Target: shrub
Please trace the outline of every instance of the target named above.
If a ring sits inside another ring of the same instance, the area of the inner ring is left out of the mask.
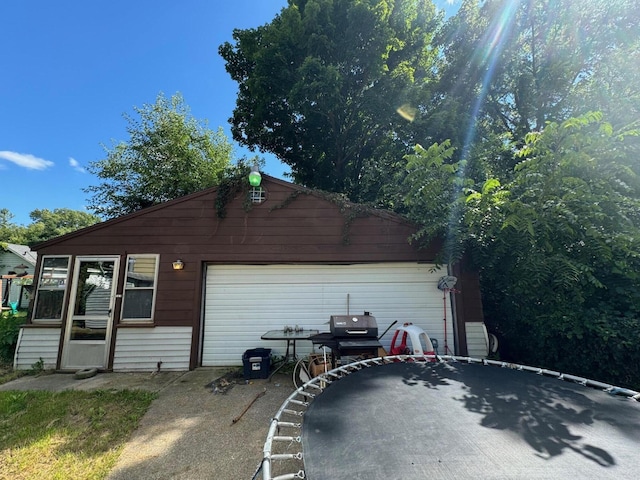
[[[24,317],[9,312],[4,314],[3,313],[0,323],[0,361],[8,363],[12,362],[14,355],[20,329],[20,327],[24,322]]]

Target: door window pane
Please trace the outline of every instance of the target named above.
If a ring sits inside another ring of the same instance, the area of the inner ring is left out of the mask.
[[[93,321],[85,319],[82,320],[78,319],[74,319],[72,323],[70,338],[70,340],[106,340],[107,320]]]
[[[114,261],[91,260],[93,261],[80,261],[77,282],[73,318],[70,336],[70,340],[105,340],[107,328],[111,310],[111,299],[114,265]]]
[[[77,283],[76,296],[74,308],[74,316],[108,316],[110,312],[111,289],[114,261],[84,261],[80,263]]]

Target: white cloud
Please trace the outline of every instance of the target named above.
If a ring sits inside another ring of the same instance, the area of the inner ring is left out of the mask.
[[[6,160],[12,162],[21,167],[33,170],[43,170],[54,165],[54,163],[48,160],[42,159],[30,154],[26,154],[8,151],[0,151],[0,159]]]
[[[72,157],[69,157],[69,164],[72,168],[81,173],[86,173],[86,171],[79,163],[79,162]]]

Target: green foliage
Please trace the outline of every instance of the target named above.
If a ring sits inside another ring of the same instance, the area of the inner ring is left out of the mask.
[[[34,222],[27,226],[26,236],[29,244],[37,243],[87,227],[100,222],[100,217],[86,212],[71,210],[72,209],[59,208],[52,211],[45,209],[39,209],[33,210],[30,214],[30,218]]]
[[[487,1],[465,0],[456,15],[449,20],[437,39],[438,46],[444,52],[439,89],[442,95],[438,105],[445,108],[453,129],[449,134],[455,147],[464,144],[464,131],[454,132],[461,125],[472,125],[473,119],[467,115],[475,109],[479,122],[475,127],[484,134],[489,130],[495,133],[507,131],[520,142],[529,132],[544,128],[547,121],[560,121],[579,116],[589,110],[602,110],[614,124],[624,125],[638,118],[640,81],[637,73],[640,33],[640,13],[634,0],[590,0],[588,8],[573,0],[539,0],[529,1],[491,0]]]
[[[474,245],[475,258],[482,272],[485,313],[492,328],[505,339],[503,353],[508,358],[636,387],[640,386],[640,335],[640,179],[634,171],[633,139],[614,131],[596,112],[559,123],[549,123],[542,132],[527,136],[525,145],[520,152],[514,179],[507,187],[509,193],[496,199],[493,192],[473,193],[468,198],[467,224],[479,242]]]
[[[18,244],[27,244],[26,231],[26,227],[14,224],[12,220],[14,216],[8,209],[2,208],[0,211],[0,239],[4,242]]]
[[[11,312],[7,312],[0,315],[0,362],[5,363],[13,362],[14,355],[21,324],[25,324],[25,319],[23,315],[16,315]]]
[[[43,359],[40,357],[38,361],[34,362],[31,366],[29,372],[32,375],[37,375],[43,372],[45,367]]]
[[[124,215],[152,205],[182,196],[216,185],[220,180],[232,157],[232,147],[221,128],[215,133],[192,117],[180,94],[175,94],[169,101],[160,93],[154,105],[145,105],[141,108],[135,108],[138,119],[125,114],[128,125],[127,130],[130,136],[128,142],[120,142],[109,149],[105,147],[106,158],[90,164],[88,170],[104,181],[100,184],[89,187],[84,192],[94,195],[89,199],[89,208],[97,214],[109,218]]]
[[[8,243],[31,245],[90,226],[100,221],[99,217],[90,213],[63,208],[51,210],[45,209],[36,209],[30,212],[32,223],[26,226],[15,225],[10,221],[13,216],[7,209],[0,210],[0,238]]]
[[[249,190],[249,172],[252,170],[250,165],[260,165],[262,162],[255,158],[251,161],[247,161],[242,159],[238,160],[237,164],[225,169],[222,179],[218,187],[218,191],[216,195],[216,215],[220,218],[225,218],[227,215],[227,205],[242,192],[244,199],[242,207],[247,212],[251,210],[252,205],[247,194]]]
[[[254,29],[233,31],[234,44],[226,42],[218,49],[232,78],[240,85],[232,122],[233,138],[244,145],[273,153],[291,168],[294,181],[309,187],[344,194],[356,202],[374,200],[385,182],[385,175],[419,137],[423,139],[424,125],[403,119],[395,110],[406,104],[417,105],[419,99],[430,97],[429,90],[437,54],[431,47],[431,40],[441,19],[432,2],[424,0],[333,0],[293,0],[270,24]]]
[[[404,202],[407,216],[422,227],[413,238],[427,244],[439,238],[445,238],[443,261],[450,262],[460,259],[463,249],[465,228],[462,219],[463,198],[461,194],[467,183],[460,174],[464,167],[464,162],[451,162],[454,150],[446,140],[441,144],[435,143],[426,149],[419,145],[415,147],[414,154],[407,155],[403,182]]]

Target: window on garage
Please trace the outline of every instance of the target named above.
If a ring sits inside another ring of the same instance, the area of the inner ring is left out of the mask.
[[[37,285],[36,295],[34,305],[34,312],[33,319],[34,323],[59,323],[62,318],[66,290],[69,283],[69,272],[70,256],[45,256],[42,261],[42,265]]]
[[[257,186],[259,187],[252,187],[249,191],[249,199],[252,204],[260,204],[266,202],[266,192],[263,187]]]
[[[141,323],[152,322],[155,302],[159,256],[154,254],[137,254],[127,256],[127,267],[124,291],[122,313],[122,323]]]

